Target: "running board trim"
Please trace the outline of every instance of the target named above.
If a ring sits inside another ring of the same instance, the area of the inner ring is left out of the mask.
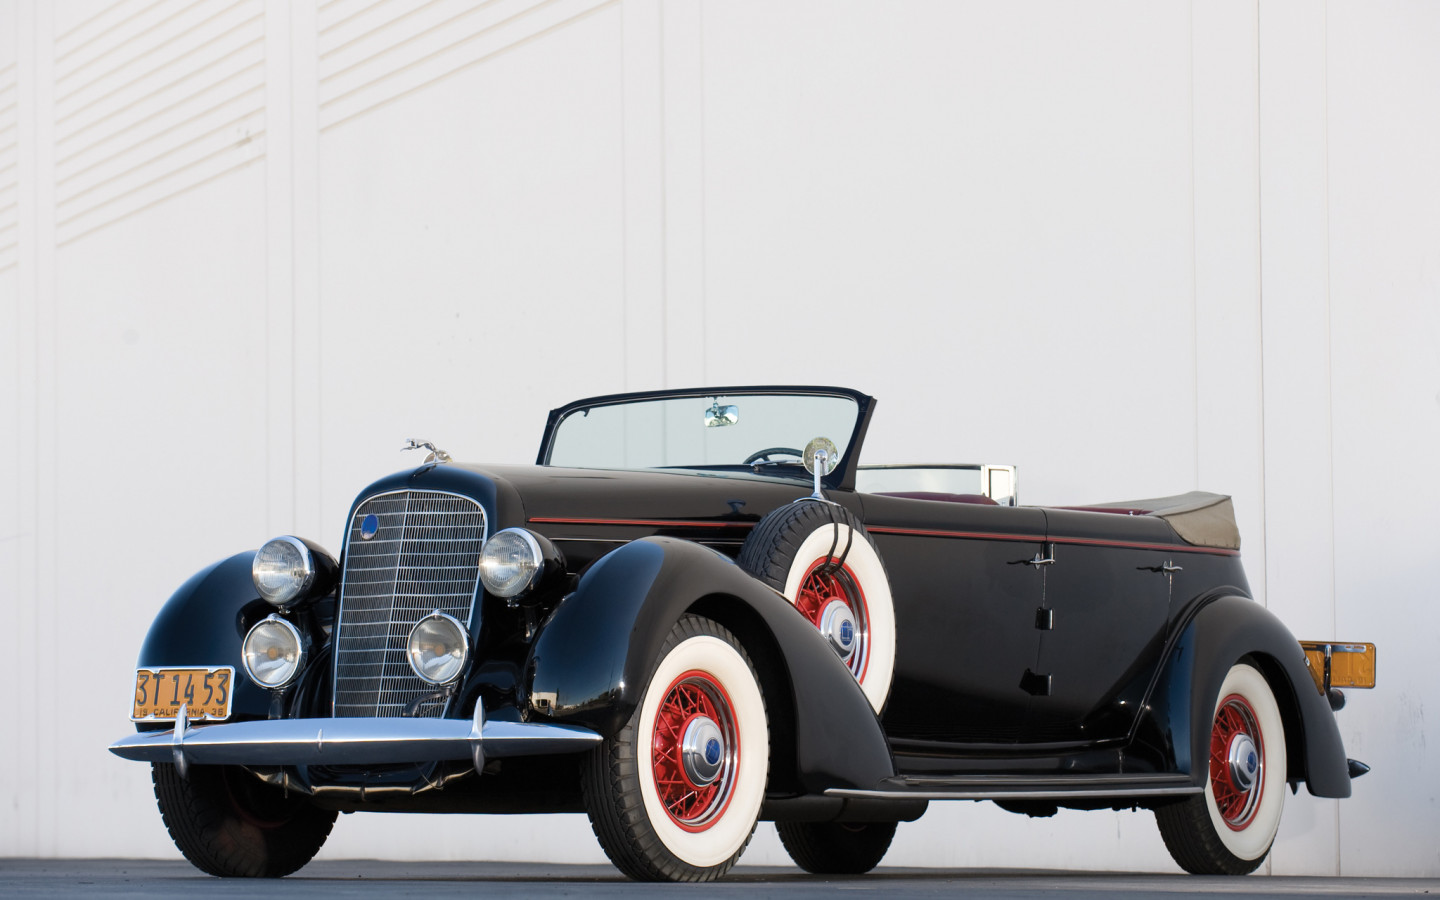
[[[948,790],[939,789],[870,790],[835,788],[824,791],[827,796],[857,799],[887,799],[962,800],[1031,799],[1055,800],[1088,798],[1093,799],[1161,797],[1183,797],[1201,794],[1204,789],[1193,785],[1173,786],[1134,786],[1124,787],[1117,785],[1113,788],[1094,786],[1085,789],[1029,787],[1012,783],[1013,787],[991,786],[954,787]]]

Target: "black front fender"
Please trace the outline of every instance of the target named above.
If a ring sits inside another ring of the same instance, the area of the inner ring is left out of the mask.
[[[1181,633],[1167,667],[1152,696],[1151,709],[1155,722],[1168,730],[1178,770],[1190,772],[1197,785],[1203,785],[1208,774],[1209,741],[1214,709],[1221,685],[1230,667],[1247,656],[1262,670],[1280,706],[1285,727],[1290,781],[1304,780],[1310,792],[1318,797],[1350,797],[1351,785],[1346,756],[1333,713],[1326,699],[1316,690],[1297,640],[1274,614],[1253,601],[1242,597],[1222,597],[1201,607]]]
[[[270,706],[269,694],[245,676],[241,660],[241,649],[248,619],[261,617],[274,609],[258,597],[251,574],[254,551],[246,551],[216,563],[194,575],[175,591],[152,622],[137,661],[137,667],[188,667],[231,666],[235,668],[231,712],[231,718],[266,717]]]
[[[781,596],[740,569],[730,558],[695,543],[656,536],[631,542],[600,559],[543,625],[527,663],[529,697],[535,712],[566,723],[584,725],[610,738],[628,721],[643,697],[663,643],[677,620],[689,610],[714,618],[737,633],[760,674],[772,732],[772,791],[793,774],[798,792],[814,794],[833,787],[873,788],[894,773],[893,760],[879,722],[855,679],[809,621]],[[793,754],[793,759],[779,759],[777,754]]]

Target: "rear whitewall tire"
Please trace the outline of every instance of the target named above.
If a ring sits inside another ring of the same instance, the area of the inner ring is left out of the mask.
[[[1222,685],[1216,709],[1217,716],[1230,698],[1237,698],[1246,703],[1253,712],[1261,735],[1263,766],[1259,797],[1247,823],[1241,828],[1232,828],[1218,807],[1214,782],[1208,780],[1205,800],[1212,824],[1226,849],[1240,860],[1261,860],[1268,853],[1278,829],[1283,810],[1287,772],[1287,759],[1283,723],[1278,706],[1264,676],[1252,666],[1242,664],[1232,668]]]
[[[1157,822],[1169,852],[1181,867],[1194,875],[1246,874],[1258,868],[1272,847],[1283,811],[1288,761],[1283,722],[1277,701],[1264,675],[1250,664],[1240,663],[1231,668],[1224,679],[1212,715],[1211,738],[1206,760],[1207,776],[1203,794],[1155,810]],[[1252,741],[1258,753],[1258,775],[1249,791],[1237,791],[1222,758],[1236,737],[1242,735]]]

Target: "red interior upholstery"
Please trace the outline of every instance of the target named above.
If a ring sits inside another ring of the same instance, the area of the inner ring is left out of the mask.
[[[979,494],[957,494],[934,492],[918,492],[879,492],[877,495],[903,498],[958,503],[965,503],[987,505],[998,505],[993,499]]]

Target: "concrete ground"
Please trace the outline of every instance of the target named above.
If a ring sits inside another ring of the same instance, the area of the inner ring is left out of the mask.
[[[628,882],[611,867],[513,863],[416,863],[360,860],[315,862],[282,882],[228,881],[203,876],[184,861],[0,859],[0,898],[101,896],[114,900],[205,896],[247,898],[275,896],[328,898],[379,897],[470,898],[480,894],[487,898],[569,897],[694,896],[745,898],[833,898],[836,893],[859,897],[970,897],[974,898],[1096,900],[1112,898],[1222,896],[1230,900],[1245,898],[1343,897],[1352,898],[1440,895],[1440,879],[1289,877],[1203,878],[1195,876],[989,869],[931,869],[882,867],[868,875],[852,878],[811,877],[792,868],[741,867],[719,883],[704,885],[644,885]]]

